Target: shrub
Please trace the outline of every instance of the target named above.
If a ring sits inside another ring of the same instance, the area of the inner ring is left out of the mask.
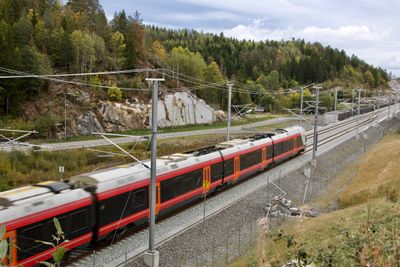
[[[118,101],[122,100],[122,90],[117,87],[115,85],[111,87],[108,90],[108,97],[110,100],[114,100]]]

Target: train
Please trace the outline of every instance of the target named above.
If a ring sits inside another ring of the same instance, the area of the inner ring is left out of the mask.
[[[7,191],[0,192],[0,225],[6,225],[5,239],[11,244],[2,264],[9,266],[33,266],[51,258],[55,248],[37,240],[52,242],[52,236],[56,231],[53,221],[54,216],[58,219],[68,242],[62,245],[68,251],[90,245],[95,245],[122,230],[133,225],[138,225],[148,220],[149,214],[150,160],[142,162],[118,166],[72,177],[67,181],[48,181]],[[196,150],[159,157],[157,161],[156,172],[156,216],[162,216],[191,203],[226,186],[234,185],[239,181],[298,155],[305,151],[306,145],[305,131],[300,125],[253,135],[249,137],[222,142],[212,146]]]

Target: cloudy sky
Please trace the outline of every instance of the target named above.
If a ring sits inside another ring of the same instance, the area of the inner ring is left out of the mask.
[[[192,28],[200,31],[218,33],[222,32],[227,36],[243,39],[266,40],[264,39],[284,40],[293,38],[300,38],[310,41],[318,41],[325,45],[330,45],[337,48],[344,49],[349,55],[354,54],[371,64],[379,66],[400,77],[400,0],[131,0],[127,1],[119,0],[100,0],[108,18],[112,18],[115,11],[125,10],[128,14],[133,14],[137,9],[141,14],[145,24],[152,24],[170,28]]]

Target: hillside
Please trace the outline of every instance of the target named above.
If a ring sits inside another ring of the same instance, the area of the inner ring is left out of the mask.
[[[370,149],[359,161],[347,167],[332,184],[329,191],[312,204],[326,210],[335,202],[338,209],[321,215],[315,218],[303,218],[293,223],[288,223],[278,231],[274,231],[262,237],[263,259],[260,259],[257,251],[251,251],[249,255],[231,266],[247,266],[264,260],[268,266],[281,266],[286,262],[292,259],[298,258],[309,263],[313,262],[319,266],[397,266],[400,262],[398,229],[400,229],[399,208],[400,176],[398,172],[400,161],[400,134],[393,134],[385,138]]]
[[[254,42],[229,38],[219,35],[197,32],[193,30],[175,30],[161,29],[154,26],[143,25],[139,11],[130,16],[123,10],[116,12],[112,20],[108,21],[99,0],[71,0],[62,2],[58,0],[44,0],[26,1],[0,0],[0,70],[3,75],[75,73],[137,69],[137,74],[100,75],[96,76],[63,77],[54,80],[30,78],[16,79],[0,79],[0,126],[19,125],[9,120],[30,121],[40,119],[41,128],[46,129],[63,124],[63,112],[64,94],[74,95],[77,90],[92,97],[90,101],[81,105],[69,103],[70,116],[66,119],[69,127],[88,112],[95,112],[99,101],[109,100],[116,104],[141,98],[144,102],[149,99],[148,86],[145,82],[146,77],[163,75],[167,80],[163,84],[164,90],[190,90],[210,105],[226,109],[226,87],[223,83],[228,79],[236,80],[235,87],[242,90],[233,92],[233,104],[256,104],[265,106],[268,111],[282,112],[284,108],[295,108],[299,106],[299,93],[283,91],[283,89],[314,82],[324,82],[324,87],[328,89],[339,85],[345,88],[360,86],[370,89],[368,94],[372,94],[376,88],[387,88],[388,75],[384,70],[371,66],[354,56],[347,55],[342,51],[316,43],[308,43],[303,40]],[[322,105],[331,110],[332,104],[332,94],[326,91],[321,97]],[[143,68],[163,68],[162,72],[150,72]],[[350,90],[339,97],[350,96]],[[60,125],[59,129],[47,131],[64,131]],[[203,85],[207,83],[216,83],[212,86]],[[306,98],[312,94],[307,90]]]

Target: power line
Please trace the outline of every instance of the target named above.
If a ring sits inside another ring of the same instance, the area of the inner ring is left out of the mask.
[[[0,67],[0,71],[6,72],[7,73],[16,74],[20,76],[30,76],[31,78],[35,78],[39,79],[52,81],[54,82],[71,84],[81,86],[86,86],[100,88],[104,89],[108,89],[117,87],[119,89],[127,91],[148,91],[148,89],[146,88],[129,88],[113,86],[99,85],[85,83],[72,81],[62,80],[64,79],[50,78],[50,77],[32,74],[25,72],[20,71],[16,71],[11,69]]]
[[[1,76],[0,74],[0,79],[6,79],[25,78],[31,78],[46,77],[50,78],[55,77],[66,77],[87,76],[103,75],[118,74],[129,74],[133,73],[154,72],[160,70],[158,69],[145,68],[141,68],[139,69],[133,69],[114,71],[93,72],[87,73],[72,73],[41,75],[30,74],[24,75],[19,75]]]

